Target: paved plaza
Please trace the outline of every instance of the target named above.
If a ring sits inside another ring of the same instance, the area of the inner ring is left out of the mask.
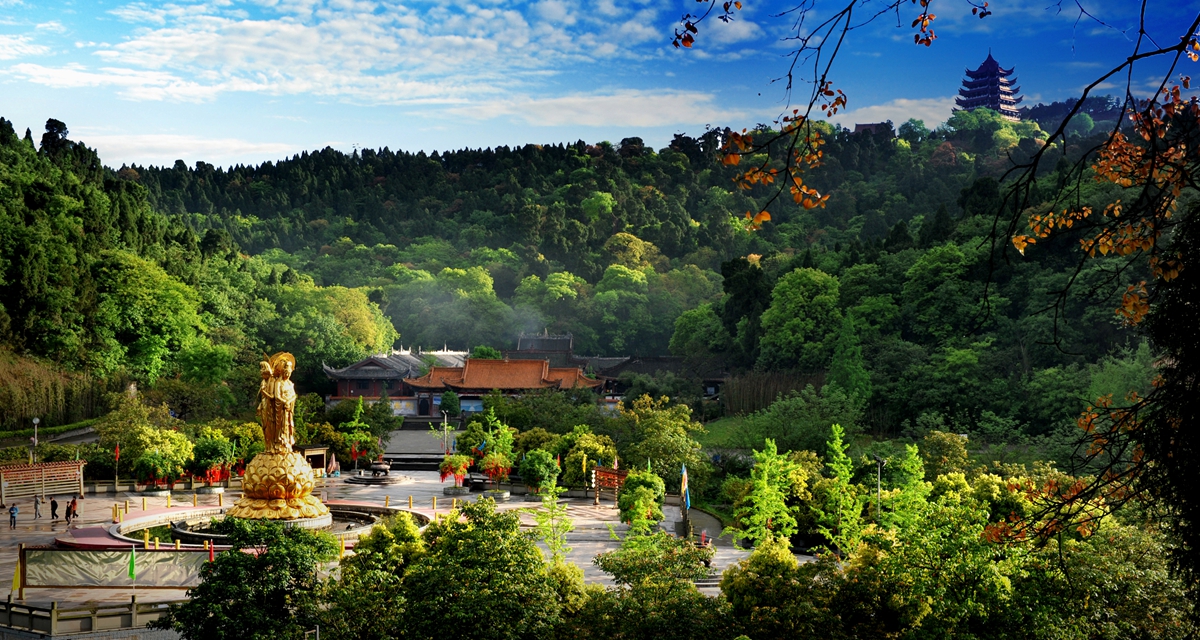
[[[435,471],[392,471],[393,475],[404,475],[403,483],[386,486],[367,486],[347,484],[344,477],[318,479],[315,493],[325,500],[388,503],[392,506],[406,508],[411,497],[414,510],[432,517],[435,496],[437,500],[437,514],[443,515],[450,510],[453,501],[441,491],[452,482],[442,483]],[[609,577],[593,565],[592,560],[597,554],[617,548],[620,542],[611,535],[625,536],[628,528],[618,522],[618,514],[612,494],[603,495],[601,507],[594,506],[592,498],[567,499],[568,512],[576,528],[567,538],[571,551],[568,559],[582,567],[587,582],[611,584]],[[43,518],[35,520],[31,501],[20,503],[21,511],[16,530],[5,528],[0,538],[0,584],[12,577],[16,562],[18,544],[48,545],[68,531],[65,522],[50,520],[48,505],[42,507]],[[135,593],[139,602],[183,599],[184,590],[138,589],[26,589],[26,604],[46,606],[53,601],[71,607],[94,603],[127,603]],[[141,494],[122,492],[114,498],[114,494],[89,494],[79,503],[80,517],[70,530],[111,525],[112,504],[129,500],[131,517],[137,515],[142,503]],[[436,453],[440,451],[440,442],[423,431],[394,432],[388,453]],[[718,537],[715,542],[716,554],[712,568],[718,572],[746,556],[747,552],[735,547],[728,538]],[[692,509],[693,525],[697,534],[704,530],[710,538],[721,530],[717,519]],[[514,496],[512,502],[500,503],[499,508],[507,510],[535,508],[538,503],[525,503],[520,496]],[[679,506],[666,505],[664,527],[670,527],[681,516]],[[172,504],[191,506],[193,493],[177,490]],[[218,496],[199,495],[196,500],[200,506],[217,506]],[[146,498],[147,509],[166,508],[166,498]],[[224,496],[224,504],[229,507],[241,494],[232,490]],[[533,517],[522,515],[523,526],[533,526]],[[60,496],[60,517],[69,500]],[[476,500],[482,494],[472,493],[467,499]]]

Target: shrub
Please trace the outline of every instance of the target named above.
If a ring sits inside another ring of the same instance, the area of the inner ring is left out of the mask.
[[[192,472],[194,476],[204,476],[215,470],[224,469],[233,464],[236,459],[236,449],[233,443],[218,433],[213,433],[208,436],[197,439],[194,448],[194,459],[192,465]]]
[[[536,427],[522,432],[516,436],[514,444],[514,452],[521,454],[540,449],[549,452],[553,452],[557,443],[561,440],[562,436],[550,432],[540,427]]]
[[[629,473],[618,496],[619,517],[621,521],[631,524],[643,520],[650,524],[661,521],[664,517],[661,507],[665,497],[665,482],[659,477],[650,471],[634,471]]]
[[[147,484],[165,480],[170,485],[184,473],[184,466],[179,460],[163,454],[156,450],[143,453],[134,463],[134,475],[140,482]]]
[[[559,468],[553,456],[547,451],[536,449],[527,453],[520,463],[519,468],[520,475],[525,484],[539,493],[547,487],[555,484],[559,473]]]

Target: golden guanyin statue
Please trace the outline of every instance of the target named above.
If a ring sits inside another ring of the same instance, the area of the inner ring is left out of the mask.
[[[295,440],[294,407],[297,396],[291,377],[296,365],[295,359],[290,353],[282,352],[269,357],[260,363],[261,380],[257,413],[263,427],[265,451],[259,454],[247,465],[243,481],[244,496],[227,512],[227,516],[250,519],[289,520],[320,517],[329,513],[328,508],[313,495],[314,478],[312,469],[302,454],[292,450]]]

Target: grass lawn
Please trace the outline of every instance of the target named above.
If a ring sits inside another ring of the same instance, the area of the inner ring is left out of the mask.
[[[729,416],[704,424],[707,433],[698,437],[697,441],[706,447],[727,447],[734,446],[736,440],[735,436],[741,427],[744,417],[740,416]]]

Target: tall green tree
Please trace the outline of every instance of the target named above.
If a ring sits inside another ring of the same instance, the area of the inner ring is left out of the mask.
[[[480,639],[499,640],[546,637],[558,622],[562,605],[555,591],[544,560],[531,534],[521,531],[519,516],[512,512],[498,512],[492,500],[484,499],[475,502],[463,502],[461,518],[449,517],[427,527],[424,537],[428,553],[409,568],[403,581],[408,601],[421,604],[410,607],[407,619],[408,634],[421,638]]]
[[[832,362],[827,378],[829,384],[838,386],[848,395],[862,402],[869,400],[871,393],[870,375],[865,366],[855,324],[850,315],[842,319],[841,327],[837,335]]]
[[[324,598],[329,607],[321,613],[321,631],[335,638],[357,638],[375,640],[403,637],[409,604],[404,592],[404,577],[411,566],[426,554],[426,548],[419,529],[409,513],[398,513],[382,521],[355,543],[354,554],[340,560],[338,576],[329,580],[324,587]]]
[[[777,537],[790,545],[789,538],[797,532],[796,507],[788,504],[792,487],[798,482],[803,483],[807,478],[797,478],[797,474],[804,475],[803,470],[786,456],[778,454],[774,440],[766,439],[763,450],[754,452],[755,465],[751,470],[751,487],[740,508],[734,513],[741,527],[725,530],[736,538],[745,538],[757,545]]]
[[[336,555],[337,546],[332,536],[297,527],[286,527],[278,523],[231,518],[221,521],[219,529],[228,537],[232,550],[217,554],[216,559],[201,568],[201,585],[188,590],[189,602],[171,605],[165,616],[150,624],[154,628],[175,630],[184,640],[249,638],[254,640],[272,638],[299,639],[321,621],[320,580],[318,569]]]
[[[846,454],[850,444],[843,442],[845,432],[839,424],[831,426],[831,434],[827,446],[825,465],[830,476],[829,482],[825,484],[822,499],[813,507],[817,516],[818,530],[838,552],[848,556],[857,552],[863,533],[863,510],[868,498],[853,481],[854,467],[852,459]]]
[[[821,369],[828,365],[834,343],[834,337],[842,322],[842,315],[839,306],[839,285],[836,277],[815,269],[797,269],[780,278],[771,295],[771,303],[762,316],[763,335],[758,365],[769,368],[798,368],[810,370]]]

